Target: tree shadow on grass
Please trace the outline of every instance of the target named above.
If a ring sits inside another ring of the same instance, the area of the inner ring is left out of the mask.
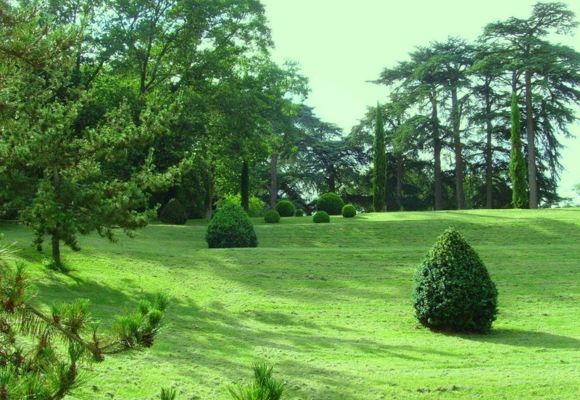
[[[463,338],[474,341],[492,344],[498,344],[522,347],[526,347],[550,349],[561,349],[580,350],[580,340],[572,337],[553,334],[545,332],[531,331],[507,328],[493,329],[491,333],[486,335],[458,335]]]

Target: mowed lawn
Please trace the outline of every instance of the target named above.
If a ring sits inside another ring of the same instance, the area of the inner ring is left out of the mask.
[[[197,220],[186,226],[151,225],[131,239],[121,235],[117,244],[92,236],[81,238],[82,252],[65,251],[65,260],[73,270],[69,277],[41,267],[42,255],[33,251],[31,231],[13,224],[0,224],[4,244],[15,241],[38,286],[37,302],[47,304],[89,297],[95,316],[109,326],[115,314],[134,307],[143,295],[165,290],[174,298],[167,316],[167,325],[152,350],[114,356],[95,366],[71,399],[154,399],[162,387],[175,386],[179,399],[228,399],[227,385],[250,380],[252,362],[266,360],[275,366],[275,375],[287,382],[287,399],[561,399],[576,399],[580,390],[580,209],[528,211],[519,210],[367,214],[351,220],[335,217],[330,224],[313,225],[310,217],[283,219],[279,225],[266,225],[255,219],[260,247],[253,249],[208,250],[204,241],[205,223]],[[449,226],[457,227],[480,254],[498,287],[500,312],[491,335],[449,335],[434,333],[417,325],[412,308],[413,276],[416,268],[438,235]]]

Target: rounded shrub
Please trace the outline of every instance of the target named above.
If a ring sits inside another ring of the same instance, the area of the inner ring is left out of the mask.
[[[218,209],[211,220],[207,228],[206,239],[209,248],[257,247],[257,237],[253,226],[248,216],[240,205],[228,203]]]
[[[264,217],[265,222],[268,223],[279,223],[280,219],[280,214],[275,210],[270,210],[268,211],[267,211]]]
[[[287,200],[282,200],[277,203],[275,208],[278,213],[279,213],[281,217],[290,217],[294,216],[296,210],[294,205],[291,201]]]
[[[416,284],[413,301],[417,318],[421,324],[431,329],[458,332],[473,332],[484,333],[490,330],[497,313],[497,290],[489,275],[485,266],[477,254],[465,240],[459,232],[450,228],[439,237],[418,269],[415,278]]]
[[[345,218],[352,218],[356,216],[356,208],[351,204],[346,204],[342,209],[342,216]]]
[[[296,209],[295,214],[296,217],[300,217],[304,216],[304,211],[301,209]]]
[[[164,207],[162,207],[159,213],[159,217],[160,221],[166,224],[179,225],[184,225],[187,221],[187,213],[185,209],[179,200],[175,199],[171,199]]]
[[[343,207],[344,206],[344,202],[338,194],[331,192],[330,193],[326,193],[320,196],[317,201],[317,211],[324,211],[330,215],[340,215]]]
[[[316,223],[329,223],[330,221],[330,217],[328,213],[324,211],[317,211],[313,216],[313,222]]]

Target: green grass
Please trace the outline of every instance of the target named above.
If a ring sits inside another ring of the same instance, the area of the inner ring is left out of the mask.
[[[329,224],[313,224],[310,217],[282,219],[280,224],[267,225],[255,219],[259,243],[258,249],[207,250],[204,240],[205,226],[201,221],[185,226],[151,225],[131,239],[122,236],[117,244],[92,236],[81,238],[82,252],[64,252],[66,261],[74,270],[68,277],[40,267],[41,256],[32,249],[30,231],[11,224],[0,225],[6,242],[17,241],[31,274],[38,278],[38,302],[46,304],[86,297],[92,301],[95,316],[110,323],[114,314],[134,306],[143,295],[160,290],[171,292],[174,301],[167,317],[168,325],[151,350],[112,357],[86,374],[85,385],[70,398],[82,399],[124,399],[154,399],[162,386],[176,385],[179,399],[228,399],[227,385],[250,379],[252,362],[265,360],[275,365],[275,377],[287,380],[287,399],[531,399],[576,399],[580,378],[580,209],[565,210],[440,212],[371,214],[348,220],[338,217]],[[499,289],[500,312],[491,335],[449,335],[433,333],[417,325],[411,304],[414,270],[440,232],[450,226],[458,227],[483,259]]]

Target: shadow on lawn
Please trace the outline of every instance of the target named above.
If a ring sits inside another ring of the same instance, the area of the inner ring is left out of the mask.
[[[557,335],[545,332],[531,331],[503,328],[493,329],[491,333],[487,335],[461,335],[462,338],[474,341],[492,344],[499,344],[522,347],[528,347],[550,349],[569,349],[576,350],[580,349],[580,340],[572,337]]]

